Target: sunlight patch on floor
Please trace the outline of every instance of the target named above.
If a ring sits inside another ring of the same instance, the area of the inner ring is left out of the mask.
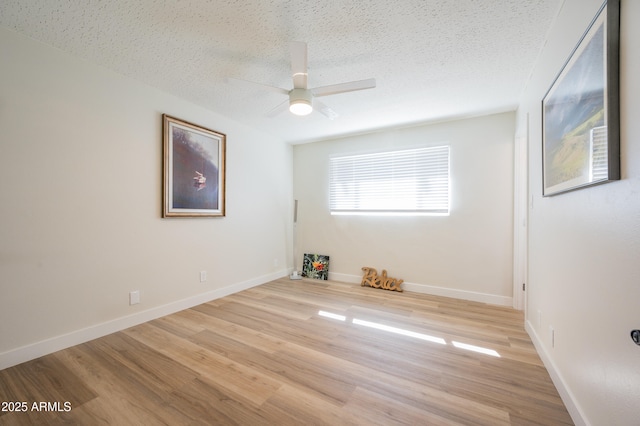
[[[442,338],[429,335],[386,325],[374,322],[353,318],[352,321],[353,324],[375,329],[427,341],[443,345],[447,344],[446,340]],[[479,346],[453,341],[450,343],[457,348],[496,357],[500,357],[500,354],[495,350]],[[346,316],[320,310],[318,313],[319,316],[346,322],[347,318]]]

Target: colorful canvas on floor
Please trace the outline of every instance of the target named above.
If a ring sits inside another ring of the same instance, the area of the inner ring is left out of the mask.
[[[329,255],[308,254],[304,254],[302,276],[310,278],[324,280],[328,280],[329,266]]]

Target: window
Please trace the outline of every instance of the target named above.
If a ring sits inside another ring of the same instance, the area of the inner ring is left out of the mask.
[[[606,180],[608,177],[608,163],[607,140],[607,126],[593,127],[590,132],[589,169],[589,175],[590,182],[601,180]]]
[[[418,215],[449,215],[449,145],[425,148],[330,158],[330,178],[329,193],[331,214],[395,214]]]

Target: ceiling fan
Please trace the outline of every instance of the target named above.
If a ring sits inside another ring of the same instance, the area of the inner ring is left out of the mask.
[[[272,117],[277,115],[288,108],[291,113],[302,116],[310,114],[313,110],[314,106],[324,115],[332,120],[338,116],[334,111],[316,98],[326,96],[355,91],[374,88],[376,87],[376,82],[374,78],[367,79],[311,88],[307,88],[307,44],[304,42],[291,42],[291,64],[293,85],[293,89],[289,90],[282,88],[239,79],[231,78],[228,80],[257,85],[268,90],[285,95],[289,98],[268,112],[266,115]]]

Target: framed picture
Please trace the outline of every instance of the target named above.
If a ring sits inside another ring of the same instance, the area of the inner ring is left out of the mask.
[[[601,8],[556,78],[542,102],[543,139],[543,196],[549,196],[593,185],[620,179],[619,104],[619,32],[620,0],[608,0]]]
[[[225,148],[226,138],[224,134],[163,114],[163,217],[225,217]]]
[[[310,278],[324,280],[328,280],[329,266],[329,255],[308,254],[304,254],[303,261],[303,265],[302,276]]]

